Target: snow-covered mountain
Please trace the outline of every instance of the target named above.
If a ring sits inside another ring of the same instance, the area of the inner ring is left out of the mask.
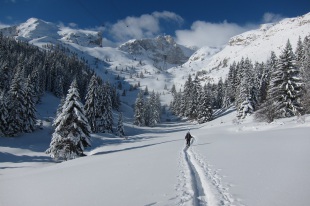
[[[19,40],[23,40],[28,41],[37,45],[50,43],[54,44],[58,44],[62,42],[66,42],[75,43],[84,46],[92,47],[97,46],[101,46],[102,40],[101,34],[100,32],[69,28],[67,27],[59,26],[53,23],[44,21],[36,18],[29,18],[26,22],[21,24],[17,26],[10,27],[0,30],[4,35],[8,36],[12,36]]]
[[[228,72],[229,65],[236,61],[236,62],[240,61],[242,57],[251,59],[254,62],[265,62],[270,55],[271,51],[274,51],[278,56],[289,38],[294,50],[296,47],[299,36],[302,40],[305,36],[310,35],[310,13],[309,13],[302,16],[294,18],[286,18],[277,23],[269,24],[263,24],[257,29],[245,32],[230,39],[228,43],[223,49],[204,47],[194,53],[186,63],[180,68],[173,68],[169,71],[174,74],[177,79],[182,79],[181,75],[183,75],[182,69],[193,72],[201,71],[205,74],[204,79],[207,79],[211,81],[217,82],[220,77],[225,78]]]
[[[154,39],[148,38],[149,39],[132,40],[125,43],[119,46],[119,49],[128,53],[134,56],[146,55],[152,60],[153,60],[155,65],[162,63],[175,64],[179,65],[185,63],[194,51],[190,49],[177,44],[174,40],[169,34],[165,36],[159,36]]]
[[[126,83],[133,84],[140,82],[143,87],[148,86],[149,89],[164,93],[164,87],[171,88],[172,84],[176,85],[177,89],[181,88],[189,74],[195,75],[198,72],[203,75],[200,76],[203,82],[209,81],[216,82],[221,78],[225,78],[228,72],[229,67],[234,61],[238,62],[243,57],[259,62],[266,61],[273,50],[278,56],[289,38],[294,50],[299,37],[303,38],[310,34],[310,13],[299,17],[284,19],[277,23],[261,25],[258,29],[252,30],[233,37],[229,41],[227,45],[220,48],[203,47],[196,51],[177,44],[171,36],[159,36],[154,38],[131,40],[123,44],[116,48],[102,46],[102,34],[97,31],[75,29],[61,26],[34,18],[30,19],[24,23],[17,26],[7,28],[0,30],[4,35],[13,36],[17,39],[28,41],[34,45],[41,46],[48,43],[57,44],[61,43],[88,61],[91,66],[97,69],[96,72],[103,74],[110,70],[109,74],[121,76]],[[145,74],[143,78],[138,77],[141,73]],[[114,77],[109,76],[109,80]]]

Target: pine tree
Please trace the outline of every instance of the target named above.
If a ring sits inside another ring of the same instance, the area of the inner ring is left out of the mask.
[[[25,96],[24,83],[24,79],[22,76],[22,71],[23,70],[19,69],[18,70],[14,76],[14,77],[11,84],[8,96],[9,99],[8,104],[8,109],[9,117],[7,121],[8,126],[6,131],[6,135],[9,136],[15,136],[23,132],[24,130],[24,125],[26,113]]]
[[[237,115],[239,118],[239,114],[243,111],[244,106],[244,102],[252,102],[250,103],[253,107],[253,101],[252,97],[254,96],[255,97],[254,89],[253,72],[253,66],[249,60],[250,59],[246,59],[246,60],[241,62],[240,65],[240,66],[242,73],[240,73],[241,75],[241,80],[240,84],[238,88],[238,92],[237,93],[238,95],[236,99]]]
[[[113,133],[113,116],[112,105],[111,92],[111,88],[109,83],[106,83],[104,86],[104,100],[103,104],[104,110],[103,108],[104,113],[103,114],[103,118],[105,122],[104,126],[106,131],[110,133]]]
[[[153,115],[151,108],[151,106],[152,102],[151,104],[150,99],[146,98],[148,99],[144,99],[143,115],[144,125],[145,126],[152,126],[151,123],[152,113]]]
[[[85,101],[85,105],[84,110],[85,108],[85,114],[87,118],[90,125],[91,129],[92,132],[97,133],[99,130],[99,128],[97,124],[98,118],[100,115],[100,103],[99,84],[96,75],[93,75],[89,84],[87,92]]]
[[[35,130],[36,120],[36,115],[35,102],[34,98],[35,96],[34,92],[34,88],[32,84],[30,76],[29,76],[27,80],[25,91],[25,102],[26,110],[24,118],[24,127],[23,129],[24,131],[29,133],[34,131]]]
[[[251,101],[247,98],[246,97],[245,101],[242,102],[238,110],[238,112],[237,117],[240,118],[245,118],[248,114],[252,114],[254,110],[254,108],[252,104],[253,104],[252,101]]]
[[[304,52],[305,53],[303,44],[301,40],[301,37],[299,36],[295,53],[296,59],[296,63],[298,67],[301,67],[304,56]]]
[[[190,118],[191,119],[196,119],[198,114],[199,95],[201,92],[201,86],[198,77],[198,75],[196,75],[194,80],[190,88],[190,96],[188,100],[188,106],[186,116]]]
[[[226,79],[223,85],[223,90],[224,92],[223,97],[223,101],[222,108],[228,108],[231,104],[232,102],[230,96],[230,92],[229,94],[230,90],[229,87],[230,87],[228,79]]]
[[[173,96],[177,93],[176,88],[174,83],[171,89],[171,92]]]
[[[160,115],[160,111],[157,109],[159,109],[157,104],[158,104],[155,92],[153,91],[150,96],[150,98],[148,102],[149,102],[149,106],[146,112],[149,111],[149,126],[155,126],[158,122],[159,124]]]
[[[143,93],[144,92],[140,91],[137,98],[135,102],[135,106],[134,119],[134,125],[141,126],[145,126],[144,111],[145,111],[144,109],[145,103],[143,97]]]
[[[288,41],[285,48],[280,56],[276,70],[272,72],[271,83],[271,92],[270,96],[272,99],[273,104],[275,108],[277,118],[288,117],[301,114],[302,112],[302,107],[300,99],[302,92],[302,81],[299,68],[296,67],[296,62],[295,57],[290,43],[288,39]]]
[[[7,97],[6,97],[4,92],[3,91],[0,97],[0,136],[5,136],[7,131],[7,123],[9,116],[8,110],[8,106]]]
[[[149,95],[148,87],[146,86],[144,91],[144,95]]]
[[[62,111],[57,117],[54,122],[55,130],[52,136],[52,140],[49,147],[46,151],[46,153],[51,155],[51,157],[57,160],[67,160],[83,155],[84,148],[91,146],[90,139],[90,127],[84,111],[83,105],[80,101],[80,99],[76,80],[74,80],[71,85],[67,95],[65,103],[62,107]]]
[[[310,36],[308,36],[304,38],[303,45],[303,55],[301,59],[301,74],[303,79],[304,85],[302,100],[304,108],[306,113],[310,113]]]
[[[123,116],[121,112],[120,112],[118,116],[117,132],[117,134],[120,138],[121,137],[125,136],[125,132],[123,122]]]
[[[199,95],[198,115],[197,118],[199,124],[204,123],[212,120],[212,112],[213,114],[212,108],[210,102],[210,96],[208,96],[207,88],[206,84],[203,89]]]
[[[222,78],[220,78],[220,79],[217,86],[217,98],[216,98],[217,100],[216,103],[217,101],[216,106],[217,108],[221,108],[223,107],[224,95],[224,86]]]
[[[0,67],[0,92],[7,92],[9,90],[10,86],[10,84],[12,73],[9,68],[10,67],[5,66],[4,67]]]
[[[190,116],[193,102],[192,97],[192,92],[193,84],[192,80],[191,75],[189,75],[187,80],[184,85],[184,90],[182,98],[182,101],[181,116],[185,116],[188,117]]]

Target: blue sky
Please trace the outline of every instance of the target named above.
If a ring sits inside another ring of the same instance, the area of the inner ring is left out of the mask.
[[[134,38],[154,37],[160,34],[169,34],[175,37],[178,42],[189,45],[198,46],[202,44],[212,46],[218,46],[225,43],[231,36],[256,27],[262,23],[274,22],[286,17],[293,17],[305,14],[310,12],[310,0],[259,0],[255,1],[251,0],[229,0],[225,1],[221,0],[113,0],[14,0],[0,0],[0,27],[7,25],[13,25],[24,22],[31,17],[35,17],[47,21],[66,26],[87,29],[98,29],[103,30],[106,41],[117,42],[122,42]]]

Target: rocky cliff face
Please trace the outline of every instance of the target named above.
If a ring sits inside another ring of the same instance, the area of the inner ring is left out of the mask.
[[[132,40],[125,43],[120,46],[119,45],[119,49],[130,54],[134,56],[141,56],[145,55],[154,61],[155,63],[160,62],[165,62],[171,64],[175,64],[177,65],[185,63],[189,58],[186,54],[183,47],[177,44],[171,36],[167,35],[168,36],[159,36],[153,39],[148,39]]]

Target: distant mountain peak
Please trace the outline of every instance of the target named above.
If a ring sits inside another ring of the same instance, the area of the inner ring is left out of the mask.
[[[131,40],[119,46],[119,49],[128,53],[135,56],[141,55],[145,55],[154,61],[155,65],[158,62],[164,62],[170,64],[175,64],[177,65],[182,64],[187,61],[189,57],[194,51],[189,52],[184,51],[187,49],[176,43],[172,36],[168,35],[159,35],[158,37],[152,38],[139,39]]]
[[[75,29],[66,27],[62,27],[50,22],[45,21],[37,18],[32,17],[25,22],[17,26],[9,27],[0,30],[4,35],[9,36],[15,37],[17,39],[27,41],[38,41],[41,43],[45,43],[58,44],[62,42],[73,43],[83,46],[101,46],[102,42],[102,35],[100,32],[87,30]]]

